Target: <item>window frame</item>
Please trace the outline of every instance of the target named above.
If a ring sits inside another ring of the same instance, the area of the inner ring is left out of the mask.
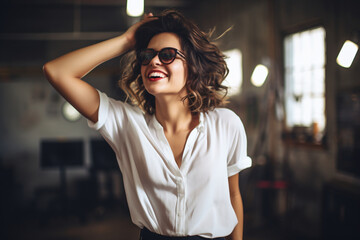
[[[326,98],[327,94],[327,68],[328,58],[327,54],[328,50],[327,37],[328,32],[326,26],[319,20],[313,20],[315,21],[300,24],[293,26],[281,31],[280,45],[281,53],[281,62],[280,60],[281,68],[281,73],[283,88],[284,100],[283,98],[284,110],[284,117],[282,123],[282,138],[285,144],[292,146],[300,146],[318,149],[322,149],[326,148],[326,141],[328,121],[327,110],[327,102]],[[314,29],[320,27],[322,27],[325,31],[325,35],[324,44],[325,52],[324,75],[324,108],[325,124],[321,141],[315,141],[312,139],[305,138],[300,135],[305,135],[304,129],[299,129],[292,127],[288,128],[286,120],[287,115],[286,106],[286,80],[285,73],[286,75],[285,66],[285,38],[290,35]]]

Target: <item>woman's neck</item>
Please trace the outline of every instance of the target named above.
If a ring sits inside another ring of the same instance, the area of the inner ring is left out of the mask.
[[[163,126],[165,132],[169,132],[174,133],[191,129],[194,121],[193,115],[188,107],[187,100],[183,101],[180,99],[174,100],[172,101],[161,99],[156,98],[156,110],[155,115],[160,124]]]

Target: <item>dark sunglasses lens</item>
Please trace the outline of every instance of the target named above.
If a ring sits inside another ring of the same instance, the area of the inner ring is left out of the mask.
[[[139,59],[141,64],[144,65],[146,65],[150,63],[150,62],[156,54],[157,53],[153,50],[149,49],[144,49],[146,50],[141,51],[139,55]]]
[[[165,48],[167,49],[162,49],[159,53],[159,57],[162,62],[166,64],[169,63],[170,63],[175,59],[176,55],[176,51],[175,49]]]

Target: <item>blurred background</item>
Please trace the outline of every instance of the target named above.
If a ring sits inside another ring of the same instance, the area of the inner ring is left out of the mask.
[[[360,59],[356,48],[360,40],[360,1],[351,0],[144,0],[144,12],[158,13],[165,9],[177,9],[194,21],[206,32],[215,27],[214,39],[233,26],[217,43],[227,56],[230,73],[225,82],[230,88],[230,107],[242,118],[248,137],[248,153],[252,160],[252,166],[240,172],[240,187],[244,203],[245,221],[243,239],[360,239]],[[79,116],[49,84],[41,72],[44,63],[68,52],[119,35],[140,19],[135,13],[142,8],[137,2],[135,12],[127,8],[127,0],[2,0],[0,4],[0,218],[0,239],[75,239],[138,239],[139,229],[131,223],[122,184],[122,177],[113,154],[98,133],[88,128],[85,118]],[[91,84],[114,98],[123,99],[123,94],[116,85],[121,73],[121,56],[101,65],[84,78]]]

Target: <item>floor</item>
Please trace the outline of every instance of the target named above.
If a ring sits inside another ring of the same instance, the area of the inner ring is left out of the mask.
[[[39,221],[29,219],[18,224],[11,226],[8,230],[7,238],[10,240],[93,240],[97,239],[114,240],[136,240],[139,236],[139,230],[131,221],[128,215],[119,210],[112,210],[100,215],[87,216],[86,222],[80,221],[78,217],[70,216],[66,217],[62,216],[50,219],[46,222],[40,224]]]

